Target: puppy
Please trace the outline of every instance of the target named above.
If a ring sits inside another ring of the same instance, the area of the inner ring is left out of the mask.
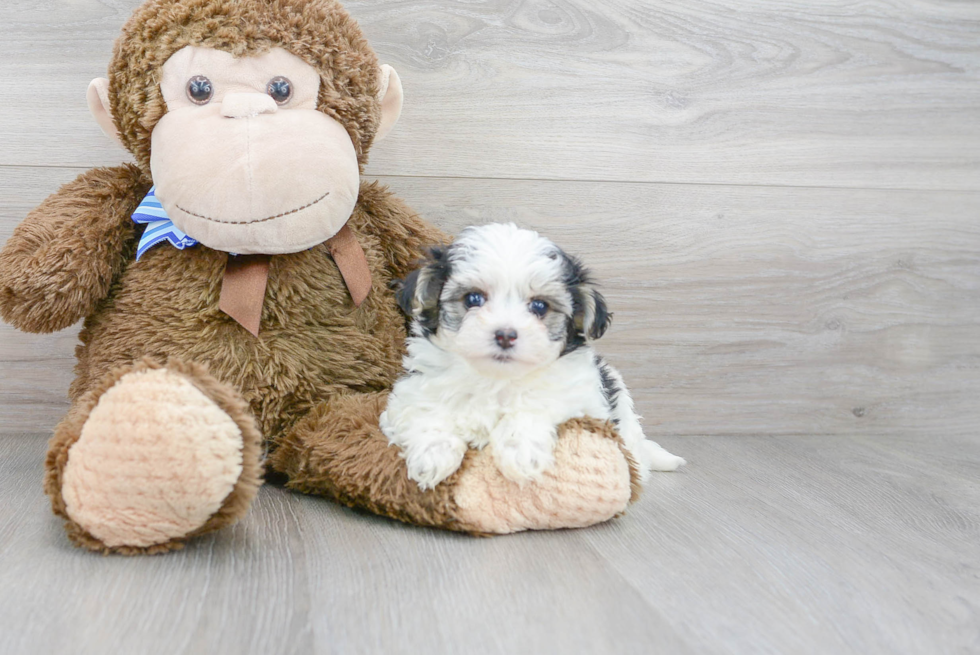
[[[645,480],[651,470],[670,471],[686,462],[645,437],[621,375],[593,351],[588,342],[601,337],[612,321],[604,300],[580,262],[537,233],[508,223],[466,228],[448,248],[432,248],[429,262],[402,281],[397,295],[400,306],[413,319],[404,364],[407,373],[395,383],[379,425],[391,443],[402,448],[410,477],[423,489],[433,488],[458,469],[468,447],[490,447],[496,464],[504,476],[522,485],[537,478],[552,465],[558,426],[569,419],[586,416],[613,421]]]

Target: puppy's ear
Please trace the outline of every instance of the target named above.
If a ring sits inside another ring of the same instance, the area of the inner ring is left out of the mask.
[[[426,262],[421,268],[411,273],[397,285],[396,299],[400,307],[408,316],[418,321],[425,335],[433,333],[437,330],[439,319],[439,299],[444,285],[450,274],[450,267],[447,249],[441,246],[430,248]]]
[[[421,269],[410,272],[404,279],[395,281],[394,286],[396,290],[396,300],[401,310],[411,318],[414,312],[415,294],[418,280]]]
[[[612,315],[608,310],[605,300],[601,293],[594,288],[590,286],[586,292],[586,296],[591,296],[591,304],[587,300],[583,324],[583,330],[589,339],[598,339],[602,337],[612,323]]]
[[[578,259],[559,250],[559,256],[564,260],[564,281],[571,294],[573,302],[573,312],[572,321],[576,335],[580,339],[600,339],[611,324],[612,315],[608,310],[605,299],[595,287],[589,271]]]

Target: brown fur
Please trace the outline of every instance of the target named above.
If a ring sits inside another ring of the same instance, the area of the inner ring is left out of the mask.
[[[289,487],[302,492],[323,495],[350,507],[358,507],[399,520],[430,526],[453,527],[455,506],[452,496],[452,481],[425,492],[420,491],[418,485],[407,477],[407,469],[398,449],[390,445],[378,427],[378,418],[387,400],[387,393],[372,393],[337,397],[316,407],[282,442],[270,461],[271,466],[287,475]]]
[[[122,271],[135,252],[135,226],[129,217],[152,185],[136,166],[123,166],[91,170],[64,186],[28,215],[7,242],[0,257],[0,315],[5,321],[26,332],[45,333],[63,329],[95,311],[98,304],[106,296],[113,281]]]
[[[254,337],[217,307],[227,254],[200,246],[181,251],[164,244],[149,250],[137,264],[125,268],[102,307],[86,320],[78,352],[77,376],[70,389],[71,399],[77,399],[111,370],[146,355],[163,362],[176,357],[205,364],[213,377],[239,390],[250,405],[264,436],[273,443],[299,418],[337,393],[381,391],[388,388],[400,370],[406,322],[387,287],[392,279],[405,273],[420,256],[425,244],[441,240],[443,235],[391,200],[389,192],[376,184],[363,184],[358,205],[348,223],[365,251],[375,286],[361,307],[355,307],[325,243],[303,252],[272,257],[259,339]]]
[[[217,309],[221,277],[227,255],[201,246],[181,251],[163,244],[151,250],[134,266],[122,256],[133,257],[135,234],[116,251],[120,273],[85,323],[77,350],[76,378],[69,391],[74,405],[50,444],[46,487],[57,514],[65,516],[59,481],[69,451],[96,400],[138,359],[148,357],[152,361],[187,360],[206,364],[216,384],[246,401],[270,450],[274,451],[280,438],[301,418],[339,394],[385,391],[400,371],[405,335],[405,320],[387,287],[391,280],[405,275],[422,256],[425,245],[446,240],[443,234],[423,222],[380,185],[362,184],[359,202],[349,223],[365,251],[374,281],[374,289],[360,308],[353,305],[339,271],[323,245],[301,253],[273,257],[259,340]],[[404,477],[405,502],[401,510],[391,498],[368,501],[375,488],[361,492],[332,493],[329,487],[318,491],[351,505],[356,503],[385,514],[432,525],[452,522],[444,500],[415,500],[393,449],[390,456],[369,465],[377,472]],[[31,266],[41,270],[56,263],[67,268],[88,266],[88,251],[64,247],[52,229],[43,245],[30,252],[16,234],[0,255],[0,289],[39,281],[20,277],[26,252],[32,254]],[[42,209],[74,206],[70,194],[89,194],[88,175],[65,187],[30,216],[42,224],[58,221],[63,232],[87,231],[87,239],[104,240],[95,228],[111,231],[117,227],[107,220],[93,222],[90,214],[47,215]],[[127,223],[143,189],[137,175],[114,216]],[[8,295],[2,308],[12,315],[28,315],[29,306],[20,305],[20,298],[44,297],[44,286],[36,284],[35,295]],[[67,528],[73,541],[89,549],[106,548],[69,520]],[[363,455],[361,448],[336,432],[339,447],[350,446],[347,463]],[[217,529],[224,519],[219,515],[201,529]],[[359,478],[342,482],[349,490],[364,481]],[[98,293],[97,279],[91,280],[90,296]],[[151,552],[146,549],[116,549],[112,552]],[[131,170],[109,168],[122,176]],[[378,408],[372,419],[376,428]]]

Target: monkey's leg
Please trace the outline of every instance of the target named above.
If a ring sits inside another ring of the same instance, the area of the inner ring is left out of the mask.
[[[245,403],[234,390],[216,381],[200,366],[173,361],[164,366],[146,360],[112,372],[95,388],[78,400],[57,428],[49,446],[46,464],[45,490],[51,498],[54,512],[65,519],[68,536],[75,544],[95,551],[129,554],[154,553],[180,548],[186,539],[232,524],[245,514],[261,482],[261,437]]]
[[[339,396],[318,406],[282,439],[268,464],[289,478],[287,486],[303,492],[328,496],[341,503],[412,523],[482,534],[502,534],[531,529],[582,527],[608,520],[623,512],[638,491],[638,470],[611,426],[594,420],[574,420],[560,428],[554,468],[544,474],[540,481],[521,487],[503,477],[496,468],[490,452],[469,450],[459,470],[433,489],[423,492],[407,475],[406,466],[398,448],[390,446],[378,426],[378,417],[386,405],[386,393]]]

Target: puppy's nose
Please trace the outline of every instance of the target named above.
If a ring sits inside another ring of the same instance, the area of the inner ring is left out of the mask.
[[[222,101],[221,110],[222,116],[230,118],[246,118],[253,117],[263,114],[277,113],[278,106],[271,96],[261,93],[251,92],[249,93],[227,93]]]
[[[512,329],[504,329],[495,331],[495,339],[500,348],[506,350],[512,348],[514,342],[518,337],[516,330]]]

